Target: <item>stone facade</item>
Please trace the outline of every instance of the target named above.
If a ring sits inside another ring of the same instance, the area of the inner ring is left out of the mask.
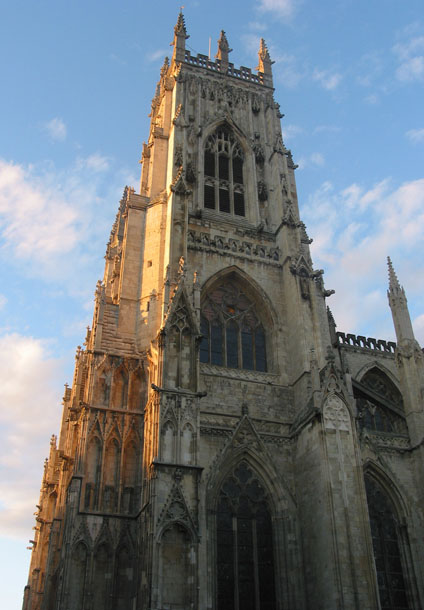
[[[165,60],[152,104],[149,140],[143,147],[140,193],[126,187],[107,246],[104,278],[96,286],[93,324],[77,353],[73,387],[66,387],[59,441],[53,436],[43,478],[29,578],[24,597],[24,610],[255,610],[416,609],[424,608],[423,435],[423,353],[414,338],[404,293],[389,262],[389,297],[398,344],[338,332],[325,300],[332,293],[323,286],[323,271],[313,269],[305,225],[300,221],[292,156],[282,141],[279,105],[274,101],[270,54],[261,40],[257,73],[229,62],[229,43],[222,31],[215,61],[185,50],[186,27],[181,13],[174,30],[173,57]]]

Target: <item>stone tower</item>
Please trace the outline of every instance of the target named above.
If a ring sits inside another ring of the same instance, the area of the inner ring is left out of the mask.
[[[272,63],[265,42],[261,39],[257,73],[229,62],[229,42],[222,30],[214,62],[204,55],[192,56],[184,44],[188,37],[182,13],[175,24],[172,60],[165,59],[152,103],[149,139],[143,146],[140,191],[126,187],[108,243],[104,278],[96,286],[93,324],[77,353],[73,385],[65,389],[60,440],[53,437],[43,477],[29,578],[24,597],[24,610],[255,610],[418,609],[424,607],[423,440],[423,354],[413,336],[406,301],[390,263],[390,300],[399,344],[338,332],[325,300],[332,292],[324,288],[323,271],[314,269],[305,225],[300,221],[292,156],[282,141],[279,106],[273,99]]]

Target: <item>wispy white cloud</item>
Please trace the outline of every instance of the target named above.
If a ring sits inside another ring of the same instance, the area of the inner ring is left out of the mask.
[[[325,160],[323,155],[321,153],[317,152],[311,154],[310,159],[313,164],[319,167],[323,166],[325,164]]]
[[[7,302],[7,297],[2,294],[0,294],[0,310],[2,310],[5,306]]]
[[[406,42],[397,43],[392,49],[398,60],[399,64],[396,70],[396,76],[398,80],[404,83],[424,80],[424,36],[422,35],[410,37]]]
[[[296,162],[300,170],[302,170],[308,167],[321,167],[325,165],[325,159],[322,154],[318,152],[314,152],[307,156],[301,156]]]
[[[377,94],[373,93],[365,97],[364,100],[367,104],[371,105],[375,105],[378,104],[379,100],[379,96]]]
[[[303,217],[308,226],[308,232],[314,239],[312,250],[315,265],[326,270],[326,287],[337,289],[329,304],[333,311],[340,330],[365,333],[372,332],[386,338],[393,337],[393,328],[387,307],[385,262],[388,254],[395,260],[408,260],[408,265],[420,269],[422,264],[424,232],[424,179],[419,179],[394,187],[390,179],[385,179],[369,188],[359,184],[353,184],[337,192],[330,182],[323,183],[310,199],[303,209]],[[369,319],[375,327],[368,329],[363,327],[362,319]],[[420,341],[424,340],[424,336],[417,336]],[[417,293],[415,298],[422,298]]]
[[[91,277],[93,266],[90,255],[101,247],[114,219],[116,207],[125,184],[135,184],[127,172],[117,169],[110,175],[111,160],[99,153],[79,158],[73,164],[60,171],[51,162],[40,165],[25,166],[0,160],[0,256],[25,274],[35,275],[51,282],[59,280],[67,286],[76,285],[78,275],[80,285],[86,275]]]
[[[315,134],[326,133],[338,133],[341,131],[341,127],[334,125],[319,125],[314,128],[313,132],[314,136]]]
[[[95,172],[103,172],[108,170],[110,166],[110,160],[109,158],[98,153],[95,153],[85,158],[79,158],[77,161],[77,165],[82,168],[85,168],[89,170],[93,170]]]
[[[313,73],[313,79],[319,83],[325,89],[331,91],[336,89],[340,83],[342,76],[339,72],[333,72],[329,70],[321,70],[315,69]]]
[[[294,55],[286,54],[279,55],[273,52],[271,56],[275,61],[275,65],[273,71],[275,76],[281,84],[291,89],[296,87],[305,76],[306,72],[299,64],[298,58]]]
[[[424,141],[424,128],[419,128],[421,129],[412,129],[406,132],[406,137],[412,141],[415,142],[420,142]]]
[[[296,137],[304,133],[305,130],[301,127],[297,125],[293,124],[288,124],[283,126],[283,136],[286,141]]]
[[[273,13],[278,17],[284,19],[288,19],[292,17],[296,9],[300,3],[299,0],[260,0],[259,5],[260,10]]]
[[[43,462],[48,446],[48,439],[52,432],[57,431],[60,413],[60,387],[58,380],[63,373],[61,362],[50,355],[50,347],[48,343],[42,340],[15,333],[0,336],[0,496],[2,500],[0,507],[0,535],[30,538],[33,521],[32,514],[37,501]]]
[[[154,62],[158,60],[158,59],[162,59],[162,60],[167,56],[169,56],[169,49],[166,49],[160,48],[147,54],[147,60],[150,62]]]
[[[65,141],[67,134],[67,128],[65,122],[61,118],[55,117],[49,121],[45,122],[42,126],[44,130],[53,141]]]

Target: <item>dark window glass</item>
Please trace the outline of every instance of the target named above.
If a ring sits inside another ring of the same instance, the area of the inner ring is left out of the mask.
[[[222,335],[222,325],[216,320],[211,323],[211,363],[218,365],[223,365],[223,358]]]
[[[221,212],[225,212],[229,213],[230,211],[230,205],[229,190],[219,188],[219,209]]]
[[[217,513],[217,550],[218,568],[217,572],[218,610],[276,610],[274,575],[272,523],[264,490],[257,478],[246,463],[242,462],[228,477],[221,488]]]
[[[257,371],[266,371],[266,359],[265,338],[265,334],[262,328],[257,328],[255,332],[255,355],[256,367],[255,367]]]
[[[253,354],[253,338],[251,330],[248,328],[244,328],[241,335],[242,345],[242,368],[250,370],[254,369]]]
[[[369,476],[365,476],[365,483],[370,521],[373,547],[381,607],[382,610],[409,610],[407,599],[398,538],[398,529],[392,504],[380,485]]]
[[[222,154],[220,155],[219,156],[219,178],[222,180],[229,180],[229,160],[227,156]]]
[[[236,183],[243,184],[243,162],[241,158],[237,156],[233,157],[233,181]]]
[[[227,366],[231,368],[238,368],[238,328],[236,322],[228,322],[226,329],[226,339],[227,361]]]
[[[209,362],[209,324],[205,317],[201,315],[201,324],[200,329],[202,336],[200,347],[200,361],[205,363]]]
[[[205,150],[204,161],[204,172],[206,176],[215,177],[215,154],[208,150]]]
[[[204,190],[204,204],[205,208],[211,209],[215,209],[215,190],[214,186],[206,184],[205,183]]]
[[[234,192],[234,214],[240,216],[245,216],[245,212],[244,195],[243,193]]]

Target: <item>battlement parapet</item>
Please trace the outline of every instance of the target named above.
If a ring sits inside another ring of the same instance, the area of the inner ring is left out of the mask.
[[[369,349],[394,354],[396,349],[396,343],[392,341],[387,341],[370,337],[366,338],[365,336],[355,335],[350,333],[346,334],[343,332],[336,332],[337,342],[339,345],[363,348],[364,349]]]
[[[217,58],[215,61],[210,60],[207,55],[199,54],[196,57],[191,55],[190,51],[186,50],[185,53],[185,63],[195,66],[201,67],[216,73],[226,74],[227,75],[244,81],[251,82],[262,85],[265,85],[264,76],[260,71],[258,74],[254,74],[250,68],[241,65],[239,69],[235,68],[233,63],[229,63],[227,68],[223,70],[223,62]]]

